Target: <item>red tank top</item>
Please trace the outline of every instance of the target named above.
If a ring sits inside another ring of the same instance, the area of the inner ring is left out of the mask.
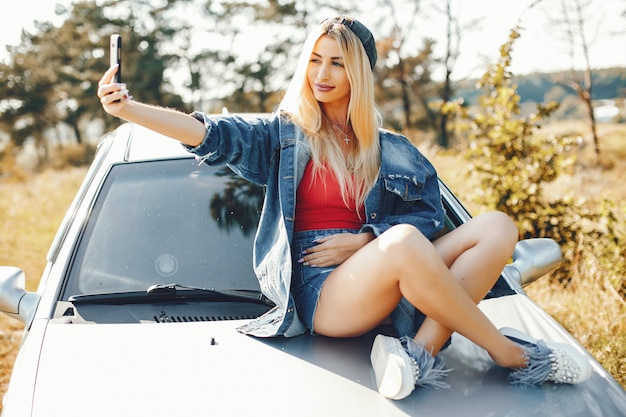
[[[296,209],[294,230],[297,231],[343,228],[352,229],[360,229],[362,225],[365,214],[363,205],[359,209],[359,215],[356,210],[354,197],[349,199],[349,207],[344,204],[337,178],[331,170],[317,172],[317,176],[313,178],[313,162],[309,161],[297,190],[296,199]]]

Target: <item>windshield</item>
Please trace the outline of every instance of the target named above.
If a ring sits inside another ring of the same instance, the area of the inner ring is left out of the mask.
[[[259,286],[253,272],[252,261],[252,248],[263,196],[262,188],[251,184],[234,175],[228,168],[213,168],[192,159],[180,159],[115,165],[108,174],[94,205],[72,261],[63,299],[76,294],[100,292],[144,290],[152,285],[173,283],[197,287],[259,290]]]

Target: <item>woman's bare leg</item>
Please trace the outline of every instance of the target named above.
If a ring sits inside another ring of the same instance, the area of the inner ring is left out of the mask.
[[[502,335],[478,308],[473,300],[456,280],[432,243],[411,225],[399,225],[391,228],[356,253],[329,275],[323,287],[314,319],[315,330],[320,334],[336,337],[350,337],[367,332],[383,321],[397,305],[402,296],[442,326],[463,335],[488,351],[496,363],[505,367],[523,367],[525,363],[522,348]]]
[[[474,302],[478,303],[494,285],[503,268],[510,258],[518,238],[518,231],[516,225],[508,216],[500,212],[490,212],[476,217],[449,233],[434,242],[435,248],[460,285]],[[415,336],[415,341],[424,345],[435,356],[453,332],[428,316]]]

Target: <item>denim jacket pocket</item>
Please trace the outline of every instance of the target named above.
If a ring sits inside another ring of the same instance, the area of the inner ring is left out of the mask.
[[[384,178],[384,187],[386,191],[383,204],[388,207],[391,206],[391,214],[402,214],[415,202],[422,199],[422,191],[424,187],[424,183],[418,181],[415,177],[411,178],[409,177],[390,174]]]

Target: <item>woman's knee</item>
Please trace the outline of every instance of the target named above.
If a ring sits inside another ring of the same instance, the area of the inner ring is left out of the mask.
[[[484,223],[484,227],[488,233],[483,234],[483,238],[487,238],[491,240],[493,244],[503,248],[509,248],[512,250],[519,238],[519,231],[516,225],[510,216],[500,211],[492,211],[479,216]]]
[[[416,251],[423,250],[425,247],[432,246],[429,240],[415,226],[408,224],[400,224],[393,226],[382,234],[379,238],[383,250],[396,254],[413,253]]]
[[[492,212],[494,225],[500,232],[500,233],[506,241],[514,243],[518,241],[519,237],[519,231],[517,226],[511,217],[504,213],[499,211]]]

